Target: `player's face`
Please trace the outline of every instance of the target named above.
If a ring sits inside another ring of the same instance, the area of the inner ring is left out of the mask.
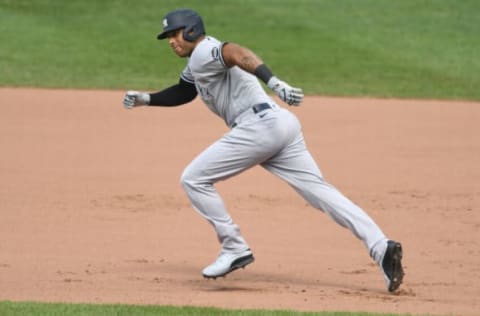
[[[185,57],[190,56],[193,50],[195,44],[187,41],[183,38],[183,29],[173,31],[167,34],[168,41],[171,47],[176,54],[180,57]]]

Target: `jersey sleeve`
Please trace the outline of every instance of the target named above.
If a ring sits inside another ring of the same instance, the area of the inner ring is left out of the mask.
[[[189,83],[194,84],[195,82],[195,81],[190,68],[188,64],[182,72],[180,76],[181,79]]]
[[[191,57],[189,64],[193,73],[202,73],[208,75],[216,75],[225,72],[228,68],[225,63],[223,58],[222,49],[225,43],[215,40],[211,38],[207,38],[206,41],[201,43],[195,50]]]
[[[223,58],[223,47],[229,43],[227,42],[221,42],[218,48],[218,60],[221,64],[223,68],[228,68],[228,67],[225,62]]]

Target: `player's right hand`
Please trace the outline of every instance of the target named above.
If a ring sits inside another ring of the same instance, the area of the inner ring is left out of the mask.
[[[127,91],[124,97],[123,104],[126,109],[130,109],[136,106],[148,105],[150,101],[150,96],[148,93],[136,91]]]
[[[291,87],[290,85],[285,82],[280,80],[274,76],[268,81],[267,86],[275,92],[280,99],[288,104],[288,105],[299,106],[303,100],[304,96],[302,89],[298,88]]]

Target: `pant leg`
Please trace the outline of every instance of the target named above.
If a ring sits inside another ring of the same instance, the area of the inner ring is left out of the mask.
[[[385,250],[386,242],[386,238],[384,234],[374,221],[369,217],[367,213],[351,201],[324,179],[319,168],[306,147],[301,131],[299,130],[296,137],[293,141],[274,157],[262,164],[264,168],[283,179],[288,183],[307,201],[314,207],[323,211],[337,223],[342,226],[348,229],[358,238],[363,241],[373,259],[378,263]]]
[[[215,230],[223,252],[241,252],[249,247],[241,234],[238,226],[234,222],[228,212],[223,201],[214,186],[216,182],[227,179],[268,159],[278,151],[278,142],[271,141],[268,131],[268,124],[261,124],[258,117],[254,117],[252,121],[239,125],[210,146],[196,157],[186,168],[181,177],[181,183],[193,206],[204,218],[212,224]],[[269,116],[274,116],[272,112]]]

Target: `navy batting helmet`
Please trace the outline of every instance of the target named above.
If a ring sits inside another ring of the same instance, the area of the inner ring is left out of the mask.
[[[157,39],[165,39],[168,33],[180,29],[184,28],[183,34],[183,38],[188,41],[192,42],[196,40],[200,36],[205,34],[205,30],[203,22],[199,14],[192,10],[188,9],[179,9],[168,13],[163,20],[163,31],[157,37]]]

